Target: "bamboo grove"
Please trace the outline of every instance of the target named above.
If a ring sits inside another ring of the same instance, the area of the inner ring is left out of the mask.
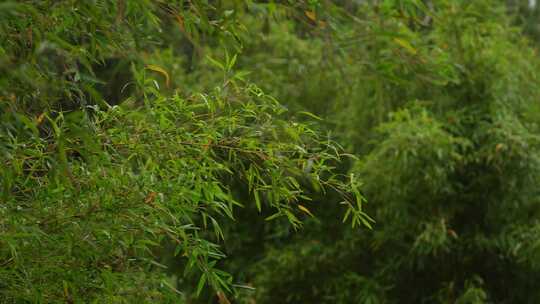
[[[533,1],[489,0],[331,0],[273,1],[235,0],[113,1],[27,0],[0,2],[0,303],[535,303],[540,300],[540,197],[537,187],[540,177],[540,109],[539,8]]]

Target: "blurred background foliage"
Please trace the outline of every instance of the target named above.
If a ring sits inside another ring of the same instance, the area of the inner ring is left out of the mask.
[[[537,303],[540,299],[537,283],[540,279],[540,198],[537,188],[540,176],[540,113],[539,6],[536,1],[498,0],[174,1],[95,1],[81,3],[74,1],[29,1],[0,3],[0,89],[2,189],[0,229],[0,298],[7,303],[91,302],[100,303],[444,303]]]

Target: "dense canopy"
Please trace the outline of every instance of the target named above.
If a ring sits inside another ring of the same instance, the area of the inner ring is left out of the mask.
[[[533,1],[487,0],[327,0],[275,1],[233,0],[120,1],[25,0],[0,2],[0,303],[535,303],[540,301],[540,192],[536,189],[540,179],[540,5]]]

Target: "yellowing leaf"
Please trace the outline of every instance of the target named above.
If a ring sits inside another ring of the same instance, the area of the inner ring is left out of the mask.
[[[311,11],[306,11],[304,12],[307,17],[311,20],[315,22],[316,20],[316,16],[315,12]]]
[[[184,22],[183,17],[177,14],[175,16],[178,23],[182,31],[184,31],[185,27],[184,26]]]
[[[160,67],[155,65],[147,64],[146,67],[147,69],[160,73],[165,76],[166,85],[168,88],[170,83],[170,79],[169,75],[166,70]]]
[[[415,55],[417,54],[417,50],[407,41],[399,38],[394,38],[393,41],[405,49],[410,53],[413,55]]]
[[[306,213],[312,217],[314,217],[314,216],[309,209],[308,209],[304,206],[299,204],[298,207],[300,210]]]
[[[145,203],[150,204],[154,201],[157,195],[157,193],[155,192],[151,192],[146,196],[145,201]]]
[[[45,117],[45,113],[40,114],[37,118],[37,123],[38,125],[41,124]]]
[[[230,302],[224,293],[220,291],[218,291],[217,294],[218,299],[219,303],[220,304],[231,304]]]

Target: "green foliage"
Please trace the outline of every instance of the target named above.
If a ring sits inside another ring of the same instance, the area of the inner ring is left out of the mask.
[[[313,215],[308,208],[310,197],[327,190],[337,191],[348,207],[344,208],[353,224],[367,223],[357,183],[336,173],[333,166],[340,162],[342,152],[332,140],[312,130],[308,125],[286,119],[283,105],[232,70],[237,56],[227,57],[224,63],[212,60],[221,70],[211,72],[224,76],[204,90],[182,93],[176,85],[180,79],[166,66],[157,65],[166,49],[177,42],[168,35],[177,34],[195,47],[206,39],[227,39],[237,28],[230,6],[241,8],[247,4],[243,0],[217,7],[204,1],[153,2],[149,1],[26,1],[1,3],[0,100],[0,179],[1,185],[0,216],[0,302],[5,303],[150,303],[175,303],[187,301],[209,287],[223,299],[233,291],[234,277],[220,269],[220,260],[227,256],[219,245],[227,238],[223,224],[235,220],[236,207],[255,204],[259,212],[270,213],[266,220],[282,219],[296,230],[305,218]],[[168,59],[181,58],[179,54],[168,53]],[[182,262],[181,270],[168,264]],[[164,265],[167,256],[176,261]]]
[[[249,55],[240,60],[241,67],[257,66],[249,77],[270,84],[268,88],[290,108],[308,109],[322,116],[331,123],[320,125],[334,133],[344,146],[352,148],[360,158],[353,166],[339,168],[363,180],[362,193],[368,200],[367,211],[376,220],[372,233],[355,233],[332,223],[333,210],[326,208],[324,212],[329,218],[319,222],[310,222],[302,236],[278,235],[252,251],[262,257],[254,260],[255,270],[247,271],[246,280],[259,287],[252,296],[259,302],[270,303],[279,298],[280,302],[365,303],[476,303],[495,302],[524,303],[538,301],[538,293],[531,291],[538,277],[536,236],[539,201],[536,185],[540,176],[538,157],[538,61],[535,49],[506,14],[508,10],[496,1],[377,1],[361,4],[343,1],[317,11],[317,23],[306,26],[301,20],[284,20],[255,36],[246,49]]]
[[[0,298],[1,302],[190,303],[470,303],[536,303],[540,298],[535,284],[540,278],[540,236],[538,183],[540,179],[539,80],[540,63],[535,45],[538,8],[519,1],[472,0],[282,1],[126,1],[25,1],[0,3],[0,163]]]

